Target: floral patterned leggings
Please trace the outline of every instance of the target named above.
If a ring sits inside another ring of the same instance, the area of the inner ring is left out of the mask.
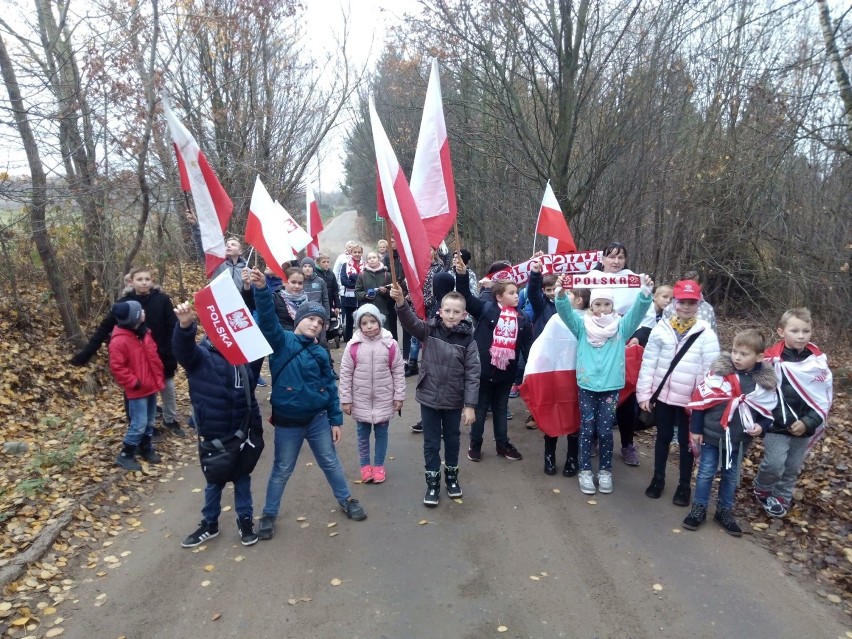
[[[613,436],[612,431],[619,392],[618,390],[598,392],[579,388],[579,400],[581,419],[580,442],[580,471],[591,471],[591,455],[594,437],[596,433],[599,441],[600,469],[610,471],[612,467],[613,445]]]

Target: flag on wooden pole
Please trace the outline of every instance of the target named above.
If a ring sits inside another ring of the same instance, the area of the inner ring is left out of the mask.
[[[535,234],[542,234],[548,236],[549,240],[547,253],[568,253],[577,251],[576,245],[567,223],[549,181],[548,181],[538,217]]]
[[[264,259],[267,265],[275,274],[284,279],[285,277],[281,264],[295,258],[296,254],[290,243],[290,235],[287,230],[285,221],[258,175],[254,188],[250,205],[245,232],[245,240],[251,244]]]
[[[319,209],[312,189],[309,184],[306,189],[306,217],[307,233],[313,240],[306,246],[306,252],[309,257],[316,258],[319,254],[319,246],[318,235],[324,228]]]

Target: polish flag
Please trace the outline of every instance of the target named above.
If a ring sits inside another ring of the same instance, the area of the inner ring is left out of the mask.
[[[285,221],[258,175],[254,188],[250,205],[245,232],[245,240],[251,244],[264,259],[267,265],[275,274],[284,279],[285,277],[281,264],[295,258],[296,254],[290,242]]]
[[[549,181],[548,181],[538,217],[535,234],[542,234],[548,236],[548,253],[569,253],[577,251],[573,237]]]
[[[201,235],[202,246],[205,253],[207,275],[209,278],[217,266],[223,263],[225,258],[225,243],[223,234],[229,222],[233,209],[233,203],[220,183],[194,138],[178,119],[172,110],[167,97],[163,95],[162,102],[164,112],[176,154],[181,181],[181,187],[184,192],[191,191],[195,207]]]
[[[577,340],[558,315],[554,315],[548,322],[541,334],[533,343],[526,364],[523,383],[520,387],[520,393],[540,429],[545,435],[554,436],[568,435],[579,432],[580,426],[580,418],[576,372],[576,360]]]
[[[245,304],[238,290],[234,287],[231,275],[228,271],[224,271],[207,286],[196,293],[194,297],[195,308],[200,321],[210,341],[231,365],[239,365],[254,361],[273,352],[273,350],[254,321],[251,312]]]
[[[416,203],[431,246],[438,246],[445,238],[456,220],[457,208],[447,131],[443,111],[438,62],[434,58],[429,81],[411,178],[411,192]]]
[[[303,229],[282,205],[276,200],[274,205],[285,226],[288,235],[288,239],[293,251],[297,253],[302,250],[310,244],[312,240],[311,235]]]
[[[379,212],[385,212],[393,227],[393,231],[409,291],[415,310],[420,317],[425,317],[425,311],[423,295],[423,283],[431,262],[429,241],[415,201],[404,174],[399,164],[376,111],[374,100],[371,94],[369,103],[370,117],[375,149],[378,175],[377,184],[377,198]]]
[[[319,246],[318,235],[324,228],[317,203],[312,189],[308,184],[306,191],[306,203],[307,233],[313,240],[307,245],[306,252],[309,257],[316,258],[319,253]]]

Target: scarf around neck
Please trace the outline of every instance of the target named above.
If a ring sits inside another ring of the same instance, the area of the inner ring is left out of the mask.
[[[682,320],[675,316],[671,318],[670,323],[675,332],[682,336],[686,334],[697,322],[697,318],[693,317],[686,320]]]
[[[346,264],[346,271],[347,275],[351,276],[355,275],[356,276],[360,274],[362,270],[362,263],[360,260],[356,261],[353,257],[350,256]]]
[[[516,358],[516,345],[519,328],[518,313],[516,308],[508,306],[504,307],[500,306],[500,314],[492,336],[492,345],[489,351],[491,356],[491,364],[501,370],[506,370],[511,360]]]
[[[386,270],[386,267],[382,264],[380,264],[380,266],[375,268],[371,268],[370,266],[365,264],[362,269],[373,273],[377,273],[381,271]]]
[[[284,287],[280,291],[281,296],[285,302],[288,312],[293,320],[295,320],[295,316],[298,309],[303,303],[307,301],[307,293],[303,291],[301,294],[296,294],[288,292]]]
[[[583,317],[587,341],[595,348],[600,348],[610,339],[616,335],[619,325],[619,316],[616,312],[596,317],[591,311],[587,311]]]

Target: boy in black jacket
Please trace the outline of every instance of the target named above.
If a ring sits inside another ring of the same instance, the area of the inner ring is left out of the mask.
[[[764,363],[765,338],[755,329],[746,329],[735,336],[731,353],[723,353],[713,364],[710,371],[694,393],[688,409],[692,409],[690,428],[690,445],[695,448],[700,447],[701,454],[692,509],[683,522],[684,529],[695,530],[704,522],[715,473],[721,462],[721,479],[718,491],[718,507],[713,519],[731,536],[742,536],[742,531],[733,516],[734,496],[739,474],[738,469],[744,453],[752,438],[763,433],[772,423],[772,411],[777,401],[775,396],[776,376],[771,367]]]

